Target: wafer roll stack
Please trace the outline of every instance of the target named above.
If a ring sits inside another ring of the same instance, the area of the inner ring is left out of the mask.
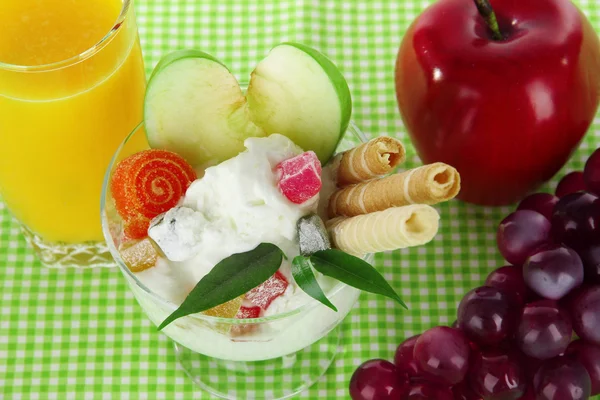
[[[374,253],[415,246],[423,245],[431,241],[438,232],[439,224],[439,215],[435,209],[427,205],[417,204],[407,206],[390,208],[383,211],[347,218],[341,217],[330,220],[327,224],[328,231],[335,247],[347,253],[359,256],[370,253]]]
[[[389,173],[405,159],[405,149],[401,142],[396,139],[388,137],[378,137],[367,142],[338,156],[341,158],[337,174],[337,182],[338,186],[342,186],[365,181],[385,175]]]
[[[454,198],[460,190],[460,177],[455,168],[443,163],[434,163],[400,173],[362,183],[351,185],[340,189],[333,194],[329,200],[328,214],[330,218],[341,216],[350,217],[384,210],[393,207],[398,207],[413,204],[423,204],[432,205]]]

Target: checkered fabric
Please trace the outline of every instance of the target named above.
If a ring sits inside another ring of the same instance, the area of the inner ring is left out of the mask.
[[[207,399],[212,397],[194,386],[177,364],[172,344],[166,336],[157,332],[135,301],[118,269],[70,270],[48,270],[39,264],[20,235],[17,226],[0,202],[0,399]],[[164,53],[178,48],[197,48],[208,52],[225,62],[241,81],[247,80],[250,71],[272,46],[284,41],[302,42],[321,50],[336,62],[349,82],[354,101],[354,122],[369,135],[388,135],[400,137],[408,145],[408,166],[417,166],[419,162],[407,138],[397,109],[394,92],[393,67],[400,40],[410,23],[429,2],[413,0],[137,0],[136,7],[140,35],[148,73]],[[360,363],[371,358],[391,358],[399,342],[434,325],[452,323],[458,301],[470,288],[480,285],[490,271],[503,264],[495,245],[495,227],[510,208],[489,209],[453,202],[437,207],[442,214],[441,230],[434,242],[424,247],[381,254],[376,257],[376,265],[398,290],[411,310],[406,312],[380,297],[364,293],[348,318],[343,352],[321,380],[298,398],[346,399],[350,375]],[[579,150],[561,173],[582,168],[585,158],[597,147],[600,136],[600,118]],[[600,4],[593,0],[578,0],[579,4],[600,32]],[[552,190],[557,183],[555,178],[545,189]]]

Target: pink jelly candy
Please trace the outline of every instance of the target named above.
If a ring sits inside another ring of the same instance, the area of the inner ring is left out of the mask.
[[[249,301],[254,305],[258,306],[266,310],[274,299],[282,295],[285,291],[288,285],[288,280],[278,271],[262,284],[246,293],[245,299]]]
[[[258,318],[261,312],[261,308],[257,306],[248,307],[244,306],[241,306],[236,315],[235,318],[239,319]],[[243,324],[232,326],[231,331],[231,336],[239,336],[250,333],[256,330],[259,325]]]
[[[321,177],[322,170],[320,162],[314,152],[310,151],[280,162],[276,167],[279,179],[278,184],[278,188],[287,199],[296,204],[301,204],[318,194],[322,186]]]

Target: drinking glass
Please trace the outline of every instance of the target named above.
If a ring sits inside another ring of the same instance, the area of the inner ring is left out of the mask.
[[[194,314],[178,319],[161,331],[173,340],[177,359],[189,377],[201,388],[220,398],[232,399],[247,398],[283,399],[305,390],[323,376],[341,349],[341,342],[344,332],[343,319],[351,310],[359,296],[359,290],[339,282],[326,295],[339,311],[334,311],[314,300],[294,310],[266,317],[250,319],[220,318],[201,314]],[[144,125],[139,125],[117,151],[105,176],[101,201],[103,230],[108,247],[140,305],[154,324],[158,325],[179,307],[152,291],[127,267],[118,250],[122,236],[123,221],[115,209],[110,191],[110,181],[118,159],[122,158],[122,149],[138,136],[144,135]],[[346,150],[367,139],[352,122],[337,151]],[[371,262],[374,256],[370,255],[365,258]]]
[[[11,11],[29,21],[17,29],[7,16],[0,29],[0,77],[0,194],[9,211],[19,223],[26,238],[44,264],[53,267],[74,266],[78,267],[115,265],[102,236],[98,204],[103,176],[114,150],[142,119],[142,107],[146,81],[132,0],[96,0],[56,1],[10,0],[2,4],[2,18]],[[101,18],[105,18],[106,32],[94,45],[81,51],[76,50]],[[143,148],[146,142],[143,136],[133,138],[128,147],[132,151]],[[42,23],[49,13],[53,13],[55,25]],[[60,59],[66,48],[77,52],[69,58]],[[31,39],[26,35],[35,35],[43,41]]]

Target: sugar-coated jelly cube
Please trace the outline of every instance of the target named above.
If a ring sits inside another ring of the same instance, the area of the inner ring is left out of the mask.
[[[141,240],[134,240],[123,243],[119,249],[121,257],[129,269],[133,272],[139,272],[155,266],[159,255],[150,238],[146,238]]]
[[[242,306],[237,313],[236,318],[240,319],[259,318],[261,312],[261,308],[257,306],[250,307]],[[245,324],[233,325],[230,332],[233,337],[251,333],[255,331],[258,327],[258,325]]]
[[[197,255],[202,246],[203,234],[207,221],[202,213],[186,207],[174,207],[165,213],[160,215],[153,219],[148,230],[148,236],[153,239],[156,244],[167,258],[172,261],[185,261],[190,259]]]
[[[296,204],[301,204],[312,198],[320,192],[322,184],[321,177],[322,170],[320,162],[314,152],[309,151],[289,159],[285,160],[278,164],[276,168],[278,175],[278,188],[287,199]]]
[[[288,287],[288,282],[284,275],[278,271],[262,284],[246,293],[246,300],[250,301],[253,304],[260,307],[265,310],[269,307],[273,300],[282,295]]]
[[[226,318],[234,318],[238,314],[243,301],[243,296],[239,296],[239,297],[217,306],[203,312],[203,314],[215,317]]]
[[[328,233],[325,224],[317,214],[310,214],[299,219],[297,223],[297,227],[299,240],[300,253],[305,256],[313,254],[319,251],[329,249],[331,245]]]

